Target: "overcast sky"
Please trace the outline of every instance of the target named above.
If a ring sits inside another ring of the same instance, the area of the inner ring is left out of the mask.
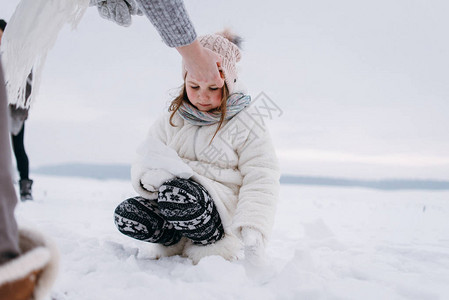
[[[188,10],[199,35],[210,33],[229,27],[244,38],[243,57],[240,65],[241,77],[254,99],[262,91],[278,106],[278,112],[269,123],[284,171],[291,174],[356,177],[402,177],[447,179],[449,174],[449,39],[447,34],[449,5],[446,1],[275,1],[215,1],[185,1]],[[31,111],[26,130],[26,143],[32,166],[70,162],[129,163],[137,146],[154,118],[163,111],[181,83],[180,57],[175,50],[165,46],[146,17],[135,17],[131,27],[123,28],[99,17],[95,8],[89,8],[76,30],[64,28],[48,57],[43,76],[40,93]],[[3,0],[0,18],[9,19],[19,0]]]

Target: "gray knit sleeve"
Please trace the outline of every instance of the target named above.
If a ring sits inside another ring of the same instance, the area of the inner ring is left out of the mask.
[[[159,33],[165,43],[170,47],[177,47],[191,44],[196,38],[196,33],[193,25],[190,20],[182,0],[136,0],[140,8],[149,19]]]

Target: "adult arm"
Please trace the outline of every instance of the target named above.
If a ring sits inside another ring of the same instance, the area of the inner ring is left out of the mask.
[[[136,0],[139,7],[148,18],[160,35],[165,43],[170,47],[180,47],[193,43],[197,36],[193,25],[188,15],[182,0]]]

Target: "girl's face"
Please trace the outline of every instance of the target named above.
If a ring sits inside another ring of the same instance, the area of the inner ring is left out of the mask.
[[[190,77],[188,72],[185,81],[187,96],[191,103],[199,110],[205,112],[218,108],[221,104],[222,98],[222,89],[215,85],[211,85],[208,83],[199,83]]]

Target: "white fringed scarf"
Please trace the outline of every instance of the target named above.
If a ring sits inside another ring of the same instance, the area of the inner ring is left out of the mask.
[[[71,24],[72,29],[77,26],[89,4],[89,0],[21,0],[17,7],[6,28],[2,40],[0,51],[4,71],[9,103],[15,104],[20,107],[28,108],[31,104],[38,92],[42,72],[46,59],[47,54],[54,45],[61,29],[67,23]],[[29,98],[25,100],[26,79],[33,69],[33,85],[32,92]]]

